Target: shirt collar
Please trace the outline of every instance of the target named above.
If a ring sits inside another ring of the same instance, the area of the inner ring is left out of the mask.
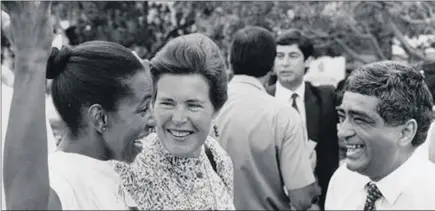
[[[264,86],[263,85],[259,80],[254,77],[246,75],[236,75],[231,79],[230,83],[243,83],[251,85],[261,90],[262,91],[266,91]]]
[[[395,170],[385,177],[378,182],[374,182],[384,197],[390,204],[394,204],[397,199],[404,190],[406,186],[411,179],[412,174],[415,168],[419,168],[418,165],[418,156],[412,155],[408,160]],[[370,181],[367,177],[367,182]],[[365,184],[363,186],[365,189]]]
[[[295,93],[300,97],[301,101],[304,101],[305,91],[305,84],[304,80],[298,88],[294,91],[291,90],[286,88],[278,81],[277,80],[276,87],[276,96],[280,95],[281,96],[285,96],[288,98],[290,98],[291,97],[293,93]]]

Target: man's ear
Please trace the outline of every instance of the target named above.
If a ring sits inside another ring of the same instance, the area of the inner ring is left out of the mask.
[[[88,118],[92,121],[90,121],[95,130],[96,130],[100,133],[102,133],[106,130],[107,126],[107,115],[102,106],[98,104],[93,104],[95,105],[90,106],[88,110]]]
[[[408,146],[412,141],[417,133],[418,125],[415,119],[410,119],[400,127],[400,134],[399,141],[399,145],[405,147],[403,146]]]

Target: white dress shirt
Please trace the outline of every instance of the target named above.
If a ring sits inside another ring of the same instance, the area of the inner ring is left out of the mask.
[[[296,99],[296,104],[300,113],[301,119],[305,126],[306,124],[306,111],[304,102],[305,90],[305,84],[304,82],[294,91],[288,89],[281,85],[279,81],[276,84],[276,88],[275,97],[280,101],[281,101],[286,104],[291,106],[292,104],[293,99],[290,97],[295,93],[298,95]],[[306,130],[306,125],[305,128]]]
[[[375,203],[376,210],[435,210],[435,165],[422,157],[414,154],[401,166],[397,169],[381,180],[375,183],[379,189],[383,196]],[[344,164],[335,172],[331,179],[327,193],[325,205],[325,210],[363,210],[367,196],[366,185],[370,180],[369,178],[356,172],[350,171]]]
[[[291,96],[295,93],[297,94],[296,103],[303,128],[304,138],[308,141],[307,144],[308,149],[310,154],[310,158],[312,165],[312,166],[314,170],[316,165],[317,160],[316,153],[314,153],[317,142],[310,140],[308,136],[308,132],[306,120],[306,110],[304,101],[305,99],[305,91],[306,87],[305,85],[305,81],[303,81],[299,87],[294,91],[288,89],[281,85],[279,81],[277,81],[276,86],[275,98],[286,105],[292,106],[293,100]]]
[[[276,86],[275,98],[284,103],[287,105],[291,106],[293,101],[292,97],[291,97],[295,92],[297,95],[296,102],[303,126],[307,138],[306,115],[306,111],[304,102],[305,92],[305,82],[301,82],[303,83],[294,91],[288,89],[281,85],[279,81],[277,81]]]
[[[237,210],[290,210],[289,199],[283,192],[283,186],[290,190],[297,189],[313,183],[315,180],[309,160],[309,155],[304,146],[305,139],[300,118],[296,111],[290,107],[288,103],[283,104],[267,93],[263,84],[254,77],[243,75],[234,75],[228,86],[228,99],[215,119],[220,134],[218,140],[221,146],[225,149],[232,159],[234,168],[234,202]]]

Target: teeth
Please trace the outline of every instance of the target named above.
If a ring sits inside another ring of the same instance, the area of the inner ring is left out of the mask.
[[[347,147],[346,156],[348,158],[353,158],[351,157],[355,158],[355,156],[357,156],[361,155],[359,154],[364,152],[364,147],[366,147],[362,144],[354,144],[350,145],[350,144],[345,146]]]
[[[170,130],[171,134],[177,137],[184,137],[189,135],[191,133],[189,132],[184,132],[172,130]]]
[[[346,146],[348,150],[349,149],[357,149],[364,148],[364,145],[360,144],[356,144],[354,145],[348,145]]]

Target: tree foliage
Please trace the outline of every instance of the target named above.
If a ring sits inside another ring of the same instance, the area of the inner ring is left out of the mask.
[[[55,15],[61,19],[67,19],[77,27],[75,31],[79,34],[80,42],[96,39],[114,41],[136,50],[142,58],[151,58],[155,52],[171,38],[184,34],[195,32],[205,33],[213,39],[221,48],[226,57],[234,32],[246,25],[258,25],[269,29],[276,34],[288,28],[297,28],[301,30],[315,42],[317,55],[345,55],[348,60],[354,60],[363,63],[392,58],[392,50],[393,38],[399,39],[400,44],[407,54],[410,61],[426,61],[430,59],[424,53],[424,48],[431,45],[416,48],[409,43],[405,37],[413,37],[423,34],[435,34],[435,2],[417,1],[400,2],[346,1],[328,2],[330,1],[310,2],[278,1],[274,2],[218,1],[213,2],[191,1],[169,2],[141,2],[128,1],[124,2],[57,2],[54,6]]]

